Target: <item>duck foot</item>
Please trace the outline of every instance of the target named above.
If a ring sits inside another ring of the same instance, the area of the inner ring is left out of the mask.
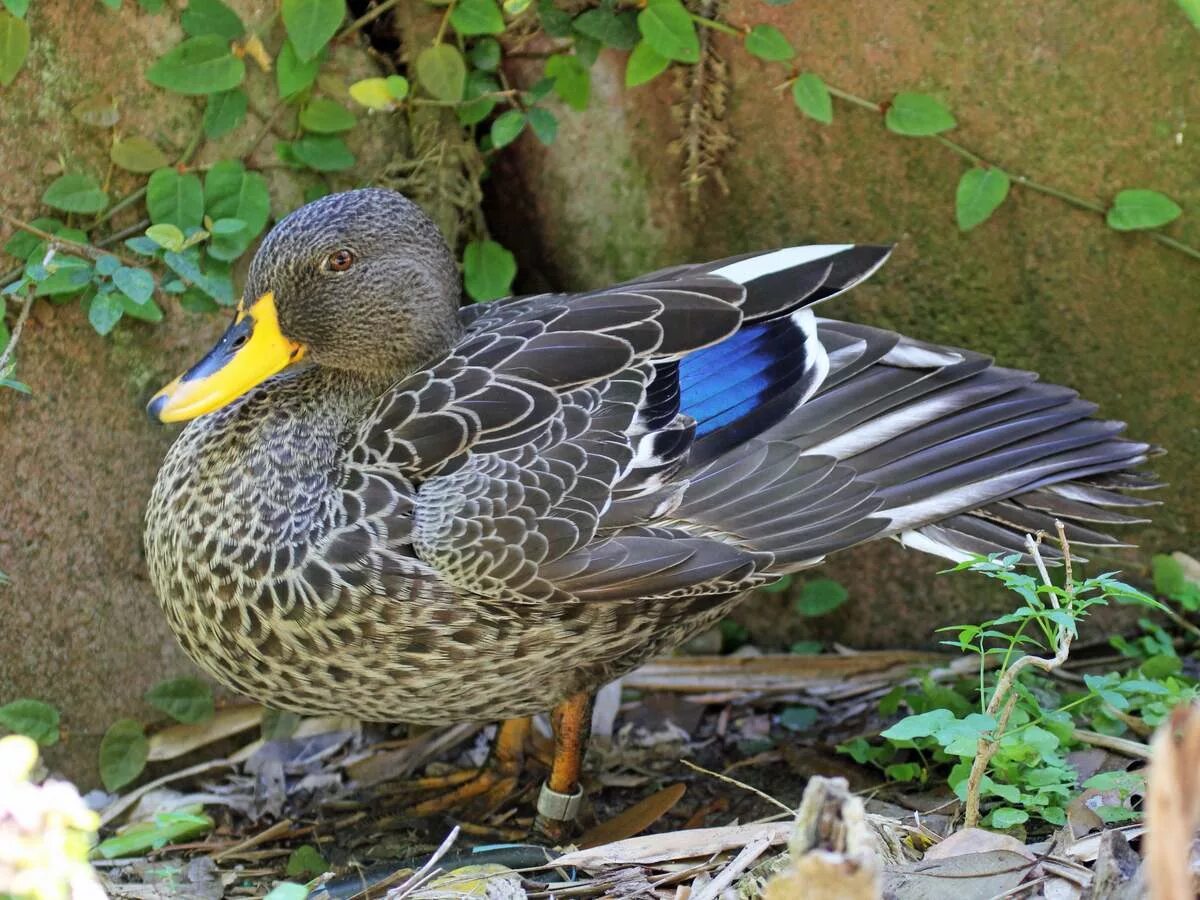
[[[413,806],[408,812],[417,817],[431,816],[476,803],[488,809],[495,809],[515,792],[524,766],[526,741],[530,735],[531,723],[530,718],[509,719],[501,722],[488,759],[479,770],[455,772],[447,775],[416,779],[408,784],[419,791],[436,791],[442,793]]]
[[[551,718],[555,739],[554,757],[549,777],[542,787],[537,802],[537,816],[534,821],[533,834],[557,844],[565,842],[574,830],[575,822],[582,804],[583,792],[580,780],[584,755],[590,735],[592,708],[592,696],[586,692],[569,696],[554,708]]]

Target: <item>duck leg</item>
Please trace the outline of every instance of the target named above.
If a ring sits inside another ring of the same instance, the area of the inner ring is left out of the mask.
[[[420,779],[413,782],[413,786],[421,790],[432,790],[445,792],[412,807],[411,814],[418,816],[429,816],[462,806],[479,797],[487,795],[493,806],[514,792],[524,765],[525,745],[531,731],[531,720],[527,717],[503,721],[499,726],[488,760],[479,770],[472,772],[456,772],[449,775]]]
[[[555,739],[555,749],[551,771],[539,794],[534,829],[536,833],[558,842],[564,839],[580,808],[583,792],[580,780],[583,760],[590,734],[592,711],[592,695],[582,692],[566,698],[554,708],[551,718]]]

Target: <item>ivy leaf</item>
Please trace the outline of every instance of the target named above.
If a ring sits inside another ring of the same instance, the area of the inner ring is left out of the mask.
[[[545,74],[554,80],[553,84],[555,93],[569,106],[576,111],[587,110],[590,98],[590,73],[577,57],[559,54],[550,57],[545,64]]]
[[[956,127],[956,120],[949,110],[938,100],[930,95],[913,92],[901,92],[894,97],[886,112],[885,121],[887,128],[897,134],[909,136],[930,136]]]
[[[1182,215],[1182,210],[1175,202],[1165,195],[1157,191],[1142,189],[1132,189],[1119,192],[1114,199],[1112,206],[1107,212],[1106,221],[1110,228],[1120,231],[1139,230],[1157,228],[1170,222]]]
[[[94,263],[95,272],[99,275],[105,277],[111,277],[121,266],[121,262],[117,257],[109,255],[104,255]]]
[[[27,56],[30,43],[30,34],[28,24],[22,19],[4,12],[0,12],[0,86],[7,86],[13,81],[20,70]]]
[[[214,704],[211,689],[208,684],[195,678],[183,677],[159,682],[146,693],[145,698],[148,703],[180,722],[186,724],[195,724],[211,718],[214,711]]]
[[[247,171],[242,163],[236,160],[225,160],[214,165],[206,174],[204,188],[207,215],[214,220],[235,219],[244,223],[244,229],[236,234],[236,240],[241,248],[235,255],[240,255],[265,228],[270,214],[270,196],[266,180],[261,173]]]
[[[207,260],[207,270],[202,270],[199,264],[199,251],[193,247],[180,252],[166,252],[163,256],[163,262],[182,279],[191,283],[222,306],[232,306],[234,301],[232,280],[227,266],[213,259]]]
[[[461,53],[454,45],[442,43],[425,49],[418,55],[416,62],[416,71],[418,82],[436,99],[449,102],[457,102],[463,100],[466,78],[466,65]]]
[[[499,42],[491,37],[485,37],[474,43],[468,54],[472,67],[485,71],[492,72],[498,69],[502,56],[502,52]]]
[[[41,199],[44,204],[63,211],[79,213],[99,213],[108,206],[108,196],[93,177],[80,173],[69,173],[59,177],[48,186]]]
[[[699,62],[699,42],[691,16],[680,0],[649,0],[645,8],[638,13],[637,24],[645,42],[659,55],[668,59],[688,63]]]
[[[494,0],[458,0],[450,15],[450,23],[459,34],[464,36],[493,35],[503,33],[505,25],[501,12]]]
[[[154,323],[161,322],[163,318],[163,313],[160,307],[151,299],[141,303],[137,303],[122,293],[114,294],[121,306],[124,314],[139,320]]]
[[[144,234],[159,247],[175,252],[182,250],[184,239],[183,233],[176,225],[166,223],[149,226]]]
[[[792,96],[797,108],[806,115],[824,124],[831,124],[833,116],[832,99],[827,87],[819,75],[807,71],[796,78],[792,86]]]
[[[199,177],[193,173],[181,174],[173,168],[167,167],[158,170],[152,174],[147,185],[146,204],[150,219],[153,224],[165,223],[174,225],[184,232],[191,228],[201,227],[204,211],[204,197]]]
[[[282,99],[289,99],[309,88],[315,80],[322,61],[321,53],[310,60],[304,61],[299,58],[291,41],[285,40],[276,61],[276,78],[278,93]]]
[[[309,102],[302,110],[299,117],[300,125],[308,131],[324,134],[338,133],[353,128],[356,120],[353,114],[339,103],[326,98],[318,98]]]
[[[468,76],[464,96],[465,102],[456,108],[456,114],[461,124],[468,126],[476,124],[484,120],[496,106],[496,101],[492,98],[484,95],[500,90],[498,82],[488,73],[473,69]]]
[[[248,97],[240,87],[232,90],[208,95],[202,125],[205,136],[211,139],[222,137],[237,128],[244,120],[248,105]]]
[[[299,60],[304,63],[313,60],[335,34],[344,17],[346,8],[345,0],[282,0],[282,17],[288,37]]]
[[[396,101],[391,92],[385,79],[381,77],[375,77],[358,81],[350,85],[349,94],[354,101],[367,108],[380,111],[389,110],[395,107]]]
[[[508,110],[500,115],[493,121],[490,133],[493,147],[499,149],[513,142],[520,134],[524,128],[527,120],[525,114],[518,110]]]
[[[113,292],[100,292],[93,297],[88,307],[88,320],[98,334],[105,336],[109,334],[120,320],[124,312],[121,302]]]
[[[796,604],[797,611],[803,616],[819,616],[824,615],[836,609],[846,601],[848,594],[845,588],[839,583],[830,579],[817,579],[805,583]]]
[[[320,875],[329,870],[330,865],[312,845],[304,844],[294,850],[288,858],[285,873],[288,877],[298,877],[305,876],[314,877]]]
[[[585,11],[573,20],[572,27],[578,33],[591,38],[606,46],[621,50],[630,50],[639,42],[639,31],[636,13],[630,9],[619,13],[607,8],[596,8]]]
[[[220,0],[191,0],[180,17],[180,25],[189,36],[217,35],[227,42],[232,41],[241,36],[245,31],[244,24],[235,11]]]
[[[542,31],[549,37],[558,38],[566,38],[571,36],[572,28],[572,19],[570,14],[556,6],[554,0],[539,0],[538,9],[538,16]]]
[[[1010,187],[1010,180],[1008,175],[1000,169],[975,167],[965,172],[958,183],[956,194],[956,217],[959,229],[964,232],[971,230],[988,219],[1007,197]]]
[[[154,143],[143,137],[135,136],[115,142],[110,151],[110,157],[113,163],[127,171],[144,174],[152,172],[167,165],[166,155]]]
[[[197,95],[215,93],[230,90],[240,85],[245,75],[245,62],[233,55],[229,43],[218,35],[208,34],[186,40],[155,62],[146,73],[147,80],[159,87],[184,95]]]
[[[627,62],[625,77],[625,87],[634,87],[651,81],[663,72],[670,65],[670,60],[653,49],[648,42],[642,41],[634,49]]]
[[[60,739],[60,714],[55,707],[38,700],[22,698],[0,706],[0,726],[13,733],[27,736],[42,746],[51,746]]]
[[[529,124],[535,135],[544,146],[552,144],[556,137],[558,128],[558,121],[552,112],[541,107],[533,107],[528,110],[527,116]]]
[[[115,286],[126,296],[138,304],[144,303],[151,298],[154,290],[154,283],[153,276],[147,270],[125,266],[121,266],[113,273],[112,280]]]
[[[335,135],[307,134],[291,144],[292,151],[298,159],[308,167],[320,172],[343,171],[352,167],[355,162],[355,157],[341,138]]]
[[[489,240],[471,242],[465,247],[463,259],[464,281],[468,294],[477,301],[491,300],[509,295],[517,268],[513,254],[497,242]]]
[[[144,768],[148,755],[149,745],[141,725],[135,720],[126,718],[117,721],[106,732],[101,741],[99,756],[100,776],[107,791],[115,791],[135,780]]]
[[[2,0],[2,5],[13,15],[19,18],[24,18],[27,12],[29,4],[29,0]]]
[[[785,36],[775,26],[765,25],[757,25],[752,28],[745,38],[745,48],[750,54],[766,61],[775,62],[782,62],[792,59],[795,55],[795,50]]]

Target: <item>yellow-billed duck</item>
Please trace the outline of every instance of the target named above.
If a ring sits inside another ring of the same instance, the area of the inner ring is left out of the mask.
[[[1119,437],[1122,424],[1090,418],[1096,406],[970,351],[934,346],[884,330],[817,317],[813,307],[855,286],[885,261],[889,247],[853,245],[802,246],[668,269],[603,290],[513,298],[463,307],[456,261],[431,220],[399,193],[367,188],[321,198],[281,220],[257,251],[234,323],[204,359],[153,398],[148,410],[163,423],[190,420],[166,456],[147,510],[146,543],[152,579],[173,629],[192,658],[219,681],[274,708],[415,723],[514,719],[554,708],[559,750],[538,809],[551,823],[574,815],[590,692],[719,620],[751,589],[820,562],[829,553],[884,536],[955,561],[995,551],[1023,552],[1023,536],[1063,520],[1074,545],[1116,544],[1100,528],[1139,520],[1127,490],[1153,486],[1149,476],[1134,472],[1151,448]],[[499,733],[500,768],[510,776],[525,731],[514,722]],[[497,784],[483,775],[456,792],[459,800]]]

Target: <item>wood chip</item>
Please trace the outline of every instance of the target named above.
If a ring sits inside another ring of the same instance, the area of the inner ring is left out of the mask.
[[[591,871],[607,866],[651,865],[659,863],[707,857],[733,849],[741,849],[760,837],[767,837],[770,846],[781,845],[787,842],[792,827],[789,822],[687,830],[637,837],[568,853],[554,860],[553,866],[574,866]]]

